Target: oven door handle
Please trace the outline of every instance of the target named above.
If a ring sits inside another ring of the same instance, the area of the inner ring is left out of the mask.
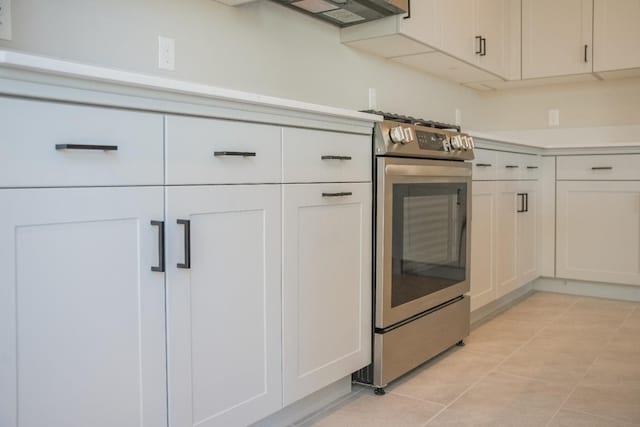
[[[403,165],[394,164],[385,166],[385,175],[387,176],[438,177],[471,177],[471,170],[468,168],[445,166],[437,166],[431,165],[427,166],[409,165]]]

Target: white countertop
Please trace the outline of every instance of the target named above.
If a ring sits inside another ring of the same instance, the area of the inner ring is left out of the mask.
[[[221,100],[230,101],[253,105],[273,107],[282,109],[315,113],[329,116],[373,122],[382,121],[382,116],[345,109],[268,96],[221,88],[213,86],[143,74],[55,59],[47,57],[5,50],[0,50],[0,67],[37,72],[92,81],[110,83],[174,93],[201,96]]]

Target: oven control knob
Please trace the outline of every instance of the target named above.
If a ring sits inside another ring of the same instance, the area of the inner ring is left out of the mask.
[[[462,147],[462,141],[460,136],[458,135],[457,135],[452,138],[451,146],[452,144],[453,149],[458,150],[460,150]]]
[[[413,135],[412,128],[408,127],[404,128],[402,126],[398,126],[390,129],[389,134],[391,141],[396,144],[398,143],[402,144],[406,144],[413,141],[414,139]]]
[[[392,128],[389,130],[389,135],[392,143],[396,144],[400,143],[402,144],[406,143],[405,138],[405,134],[403,129],[401,126],[397,126]]]

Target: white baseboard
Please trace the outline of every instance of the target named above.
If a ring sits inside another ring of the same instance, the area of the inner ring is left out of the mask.
[[[291,426],[308,417],[324,409],[337,400],[351,393],[352,386],[351,379],[351,375],[339,380],[320,390],[292,404],[252,425],[251,427],[270,427]]]
[[[560,293],[611,299],[640,302],[640,287],[636,286],[604,283],[581,281],[564,279],[546,278],[542,277],[533,282],[533,290]]]
[[[533,287],[534,281],[527,284],[507,294],[502,297],[471,312],[471,323],[472,327],[482,322],[513,305],[518,300],[523,298],[532,292],[533,292]]]

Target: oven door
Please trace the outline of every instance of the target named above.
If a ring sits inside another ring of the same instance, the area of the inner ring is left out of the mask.
[[[463,162],[379,157],[377,161],[376,260],[376,328],[384,329],[466,293],[469,289],[469,278],[471,199],[471,165]]]

